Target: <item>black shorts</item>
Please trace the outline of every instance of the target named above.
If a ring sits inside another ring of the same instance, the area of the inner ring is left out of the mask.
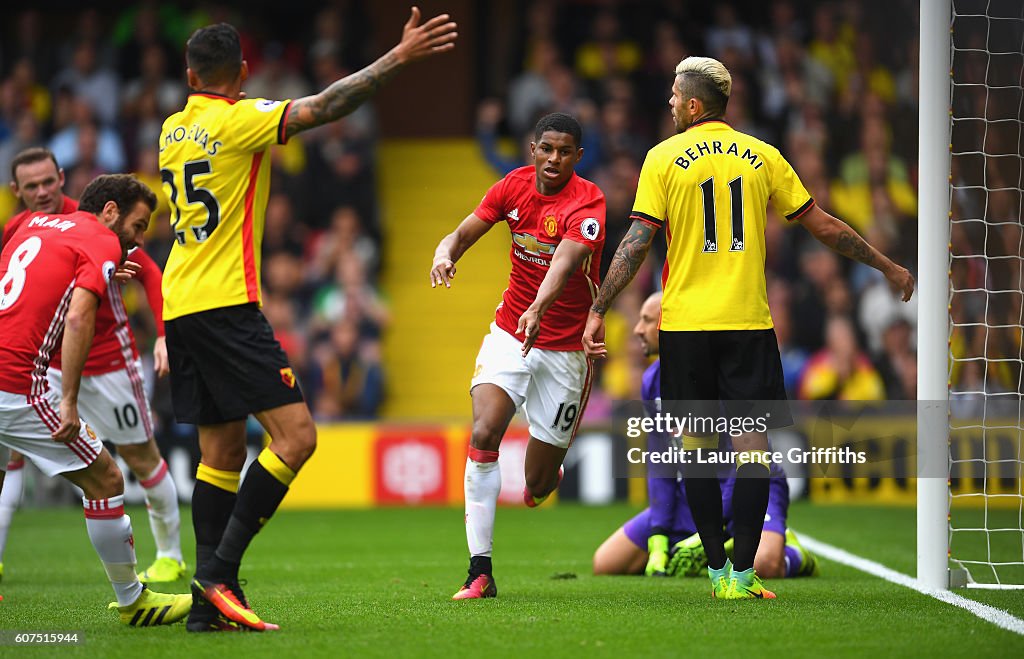
[[[245,419],[250,414],[305,400],[287,359],[269,324],[255,303],[194,313],[167,321],[165,327],[174,413],[178,422],[209,425]]]
[[[682,416],[689,413],[716,416],[763,418],[766,428],[779,428],[793,424],[788,406],[780,355],[774,329],[759,330],[685,331],[659,331],[661,366],[661,396],[664,404],[677,408],[674,414]]]

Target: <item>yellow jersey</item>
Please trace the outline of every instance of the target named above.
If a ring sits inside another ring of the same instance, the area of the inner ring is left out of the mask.
[[[160,136],[159,161],[163,186],[170,203],[170,219],[175,240],[163,274],[164,320],[169,320],[192,313],[249,303],[261,303],[260,282],[261,247],[270,182],[270,146],[285,142],[286,115],[291,101],[270,101],[262,99],[234,99],[206,92],[190,94],[183,110],[165,119]]]
[[[765,273],[765,226],[769,198],[779,213],[791,221],[806,213],[814,203],[794,171],[774,146],[737,131],[721,120],[708,120],[692,124],[687,130],[660,143],[649,151],[642,168],[631,218],[659,226],[666,225],[668,252],[662,275],[663,288],[661,329],[668,331],[772,329],[773,325],[767,301]]]

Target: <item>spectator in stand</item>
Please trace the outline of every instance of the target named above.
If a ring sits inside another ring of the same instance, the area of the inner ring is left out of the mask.
[[[826,346],[812,355],[806,364],[798,389],[799,398],[807,400],[884,400],[886,396],[883,380],[868,358],[859,349],[853,324],[846,316],[832,316],[826,323]]]
[[[293,60],[298,58],[287,51],[285,44],[277,40],[268,42],[262,50],[263,56],[261,66],[255,70],[246,82],[247,93],[253,97],[268,98],[296,99],[308,95],[311,90],[310,86],[297,71]]]
[[[80,150],[84,142],[78,134],[82,131],[91,131],[95,138],[87,136],[84,146],[91,147],[91,140],[95,139],[95,164],[98,169],[107,172],[122,172],[127,167],[122,139],[116,130],[108,126],[101,126],[94,114],[92,106],[87,100],[74,96],[70,100],[70,123],[52,137],[48,146],[60,163],[66,163],[66,168],[69,172],[84,158]]]
[[[344,317],[331,326],[328,339],[321,342],[313,351],[315,376],[319,376],[315,386],[315,417],[322,420],[352,420],[377,418],[384,394],[383,374],[379,357],[379,344],[375,341],[361,342],[358,321]]]
[[[621,34],[621,27],[619,19],[613,7],[605,7],[598,11],[592,22],[589,39],[579,46],[575,53],[575,72],[586,81],[598,80],[614,74],[631,74],[640,69],[643,59],[642,52],[638,43]]]
[[[749,67],[754,60],[755,54],[754,34],[750,27],[740,22],[734,5],[726,2],[720,2],[715,4],[715,23],[707,29],[706,43],[709,55],[723,62],[734,76],[734,83],[736,79],[735,71]],[[728,49],[736,52],[737,58],[727,58],[726,53]],[[727,64],[726,59],[730,60]]]
[[[99,60],[96,43],[90,40],[80,40],[75,47],[70,65],[62,70],[54,79],[52,85],[55,90],[65,87],[69,88],[75,96],[85,100],[91,107],[98,120],[105,125],[112,125],[117,118],[118,112],[120,78],[115,70],[103,66]]]
[[[343,260],[356,259],[361,263],[369,275],[375,274],[379,265],[378,248],[374,241],[367,236],[357,211],[353,206],[340,206],[333,212],[330,226],[313,240],[309,250],[310,256],[306,269],[308,280],[319,284],[327,283],[333,276],[336,265]]]

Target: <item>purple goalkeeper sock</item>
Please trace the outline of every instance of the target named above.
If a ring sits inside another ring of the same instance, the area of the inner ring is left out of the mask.
[[[791,545],[786,545],[784,549],[786,561],[786,568],[785,577],[788,578],[797,576],[803,561],[803,554],[799,549]]]

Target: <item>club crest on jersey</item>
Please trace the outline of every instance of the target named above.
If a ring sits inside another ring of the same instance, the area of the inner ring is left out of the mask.
[[[86,423],[85,425],[85,429],[86,433],[91,439],[96,440],[97,436],[91,427]]]
[[[595,218],[586,218],[581,224],[580,230],[583,236],[589,240],[596,240],[600,233],[600,222]]]
[[[280,368],[280,374],[282,382],[289,388],[294,388],[296,383],[296,379],[291,367]]]
[[[548,236],[553,237],[557,234],[557,225],[556,218],[552,215],[548,215],[544,220],[544,228]]]
[[[534,255],[553,255],[556,245],[552,243],[548,243],[540,241],[533,235],[526,233],[512,233],[513,242],[525,252]]]

